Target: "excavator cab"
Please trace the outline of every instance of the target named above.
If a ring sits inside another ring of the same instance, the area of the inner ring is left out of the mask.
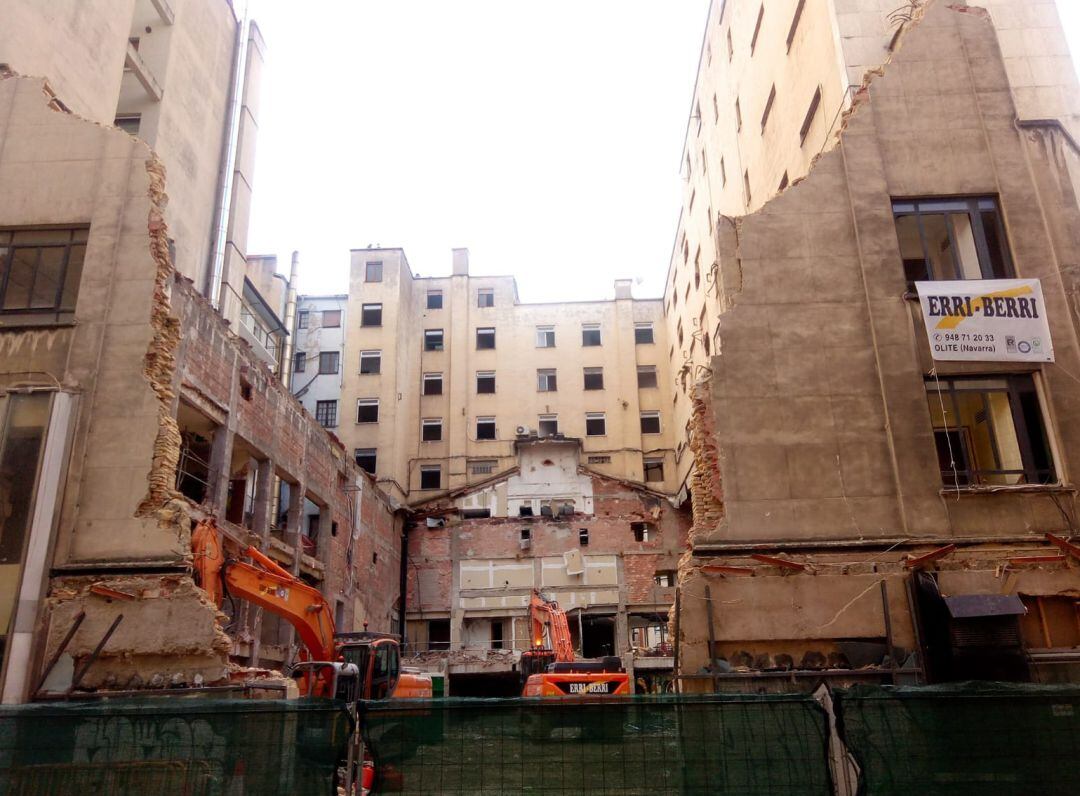
[[[368,699],[385,699],[392,695],[397,687],[401,675],[400,666],[400,648],[396,637],[388,634],[381,634],[364,631],[351,633],[341,633],[334,635],[345,663],[355,665],[359,673],[359,698]]]

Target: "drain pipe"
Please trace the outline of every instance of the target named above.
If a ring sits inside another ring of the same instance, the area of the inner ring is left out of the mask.
[[[299,260],[299,252],[294,250],[292,254],[290,272],[287,289],[284,323],[286,333],[280,370],[281,383],[287,388],[291,390],[291,384],[295,346],[295,322],[297,310],[297,283]]]
[[[220,172],[217,203],[215,210],[210,256],[210,265],[205,293],[215,309],[221,310],[221,286],[224,264],[229,215],[231,211],[231,206],[245,76],[249,33],[250,29],[249,7],[246,3],[243,16],[239,23],[234,53],[229,101],[228,116]]]

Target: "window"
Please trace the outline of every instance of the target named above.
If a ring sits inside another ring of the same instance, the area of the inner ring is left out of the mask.
[[[697,120],[697,129],[696,131],[699,137],[702,129],[702,115],[700,106],[700,102],[699,100],[695,102],[695,110],[694,115]]]
[[[376,350],[372,351],[362,351],[360,354],[360,374],[367,374],[372,375],[381,373],[381,351]]]
[[[643,460],[644,478],[645,482],[662,482],[664,479],[663,459],[647,458]]]
[[[316,421],[325,428],[333,428],[337,426],[337,400],[321,400],[316,402]]]
[[[696,190],[692,190],[692,191],[689,203],[688,210],[691,214],[693,211],[693,209],[696,198]]]
[[[497,465],[497,460],[474,460],[469,462],[470,475],[490,475],[494,473]]]
[[[444,347],[444,335],[442,329],[429,329],[424,331],[424,351],[442,351]]]
[[[805,5],[806,0],[799,0],[792,21],[786,40],[786,44],[789,51],[794,40]]]
[[[647,522],[631,522],[630,526],[636,542],[648,542],[654,534],[654,530]]]
[[[476,373],[476,390],[477,394],[494,394],[496,390],[495,371],[482,371]]]
[[[377,423],[379,420],[379,399],[358,399],[357,404],[357,423]]]
[[[383,263],[380,261],[370,261],[365,263],[365,282],[381,282],[383,279]]]
[[[602,436],[606,435],[606,419],[604,413],[586,413],[586,436]]]
[[[89,229],[82,227],[63,229],[20,230],[0,230],[0,314],[62,313],[74,312],[81,277]]]
[[[729,58],[729,62],[732,60],[734,52],[733,41],[732,33],[729,27],[727,34],[727,47]]]
[[[992,197],[976,198],[903,200],[892,202],[901,256],[906,277],[910,283],[929,280],[1002,279],[1014,276],[997,202]]]
[[[714,122],[718,124],[719,118],[719,112],[718,99],[715,93],[712,96],[712,103],[714,114]]]
[[[305,310],[300,310],[297,314],[297,329],[305,329],[309,328],[309,311]]]
[[[294,356],[294,373],[304,373],[306,366],[306,361],[307,357],[305,352],[297,352]]]
[[[653,344],[654,340],[653,327],[652,323],[636,323],[634,332],[635,334],[635,344]]]
[[[538,369],[537,372],[538,385],[537,389],[541,392],[552,392],[557,390],[557,378],[555,369]]]
[[[439,619],[427,621],[428,637],[428,650],[435,651],[444,650],[449,650],[450,646],[450,619]]]
[[[800,129],[800,145],[803,145],[812,126],[816,116],[821,100],[821,89],[820,86],[815,91]]]
[[[420,470],[420,489],[424,490],[441,489],[441,466],[437,465],[421,465]]]
[[[427,291],[427,301],[426,305],[427,309],[441,309],[443,306],[443,292],[438,290]]]
[[[519,538],[521,543],[523,547],[528,546],[531,542],[531,529],[527,528],[521,528],[519,534]]]
[[[118,115],[114,120],[114,125],[124,131],[134,136],[138,135],[141,123],[141,114],[126,114]]]
[[[538,326],[536,330],[536,346],[539,348],[551,348],[555,347],[555,331],[554,326]]]
[[[482,288],[477,290],[477,306],[481,308],[494,307],[494,290],[490,288]]]
[[[495,417],[477,417],[476,422],[476,439],[481,441],[490,440],[495,440],[497,437]]]
[[[382,325],[382,304],[362,304],[361,326],[366,327],[376,327]]]
[[[737,131],[741,131],[742,126],[742,122],[741,107],[740,100],[736,97],[735,106],[735,113],[736,119]]]
[[[583,324],[582,333],[582,346],[598,346],[602,345],[601,332],[600,324]]]
[[[771,89],[765,105],[761,121],[761,131],[764,133],[776,96],[776,90],[774,84]]]
[[[611,459],[610,455],[595,455],[593,456],[588,456],[587,461],[590,464],[611,464]]]
[[[579,546],[588,546],[589,542],[589,531],[587,528],[579,529]]]
[[[492,620],[490,626],[490,633],[491,649],[503,649],[503,622],[499,620]]]
[[[376,474],[377,454],[376,448],[357,448],[354,452],[354,458],[358,467],[372,475]]]
[[[477,328],[476,333],[476,350],[486,350],[495,349],[496,345],[495,328]]]
[[[656,366],[649,365],[647,366],[638,366],[637,371],[638,389],[655,388],[658,386]]]
[[[694,286],[695,290],[700,288],[701,275],[700,260],[700,246],[695,254],[694,267]],[[686,292],[689,293],[689,284]]]
[[[752,197],[750,181],[748,169],[744,173],[744,189],[745,193],[746,201],[748,205],[750,204]]]
[[[677,335],[678,343],[680,347],[683,345],[684,339],[684,333],[683,329],[682,320],[680,319],[677,324]]]
[[[428,396],[441,395],[443,391],[443,378],[442,373],[425,373],[423,376],[423,395]]]
[[[584,390],[600,390],[604,389],[604,384],[603,369],[600,367],[592,367],[588,368],[584,368]]]
[[[779,185],[778,191],[782,192],[788,187],[789,183],[789,176],[787,171],[785,171],[782,177],[781,181]]]
[[[538,435],[542,437],[555,435],[559,433],[557,415],[540,415],[538,418]]]
[[[641,434],[657,434],[661,432],[660,421],[660,416],[659,412],[653,411],[647,411],[640,414]]]
[[[657,570],[654,575],[654,581],[655,585],[666,588],[674,587],[676,578],[676,572],[672,570]]]
[[[753,55],[756,47],[756,45],[762,24],[764,12],[764,3],[760,7],[750,45],[751,55]]]
[[[725,160],[722,155],[720,162],[721,178],[722,183],[722,187],[726,186],[727,181],[726,166]],[[712,222],[710,217],[710,219],[710,225]]]
[[[339,328],[341,325],[341,310],[328,310],[322,312],[322,326],[325,328]]]
[[[422,419],[422,441],[442,441],[442,419]]]
[[[1056,482],[1056,475],[1040,405],[1033,378],[1029,375],[927,379],[926,388],[943,484],[947,487],[990,485],[1049,484]]]
[[[340,367],[340,352],[332,351],[334,352],[319,352],[319,375],[338,374]]]

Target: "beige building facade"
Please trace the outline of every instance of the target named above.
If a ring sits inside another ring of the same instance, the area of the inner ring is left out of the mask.
[[[667,344],[659,300],[633,299],[629,280],[616,282],[614,300],[533,304],[520,302],[513,277],[469,275],[467,250],[455,249],[450,277],[415,277],[402,249],[353,250],[343,358],[342,405],[336,434],[389,492],[414,503],[488,479],[517,464],[513,446],[518,439],[561,435],[582,440],[582,463],[604,474],[641,482],[665,492],[676,466],[676,430],[671,423]]]

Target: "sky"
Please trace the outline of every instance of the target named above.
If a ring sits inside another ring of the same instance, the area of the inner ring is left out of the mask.
[[[299,250],[301,293],[346,293],[350,250],[371,244],[403,248],[415,275],[449,275],[452,247],[469,248],[471,274],[513,274],[523,302],[612,298],[615,278],[632,278],[636,297],[661,296],[681,203],[680,159],[709,0],[306,0],[250,0],[251,13],[267,41],[267,64],[263,74],[249,252],[279,255],[279,270],[287,271],[291,250]],[[1080,67],[1080,0],[1057,0],[1076,64]]]

